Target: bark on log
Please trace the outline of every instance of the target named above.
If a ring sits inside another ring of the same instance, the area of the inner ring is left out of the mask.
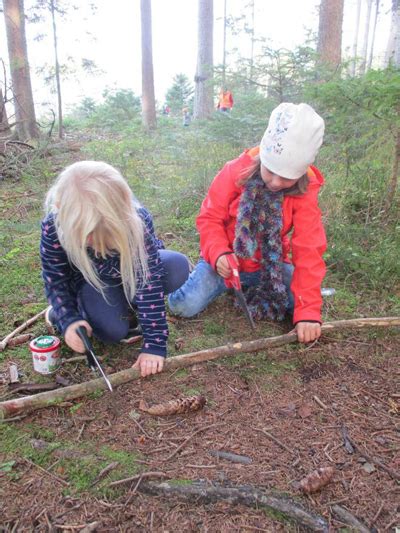
[[[61,402],[76,399],[102,389],[107,389],[107,385],[102,378],[93,380],[52,391],[41,393],[31,396],[0,402],[0,419],[9,418],[41,408],[54,406]],[[239,342],[218,347],[172,357],[166,360],[163,372],[168,371],[196,364],[242,353],[247,353],[263,351],[271,347],[280,346],[297,341],[296,333],[292,332],[283,335],[250,341]],[[357,329],[369,327],[381,327],[400,326],[400,317],[385,317],[383,318],[368,318],[338,321],[325,323],[322,327],[323,332],[326,331],[348,329]],[[140,375],[136,369],[130,368],[108,376],[113,387],[138,379]]]
[[[260,488],[248,485],[233,486],[229,487],[208,483],[203,481],[197,482],[182,483],[164,482],[159,483],[155,482],[146,482],[141,484],[138,488],[139,491],[152,495],[162,495],[170,497],[177,497],[207,504],[222,501],[235,505],[239,504],[257,508],[264,507],[283,514],[288,518],[305,527],[312,531],[325,532],[329,532],[329,527],[327,522],[323,517],[308,510],[300,504],[287,496],[281,494],[263,490]]]
[[[361,533],[371,533],[371,530],[367,527],[356,517],[346,509],[338,505],[332,505],[332,512],[338,519],[351,527],[351,531],[355,531]]]

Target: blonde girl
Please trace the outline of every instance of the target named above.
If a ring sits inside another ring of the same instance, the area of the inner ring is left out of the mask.
[[[107,343],[117,342],[126,337],[135,317],[143,334],[142,350],[134,366],[140,370],[142,377],[162,371],[168,335],[164,296],[176,289],[188,278],[189,264],[187,258],[181,254],[163,249],[163,244],[155,235],[151,214],[135,198],[126,181],[116,169],[104,162],[82,161],[68,166],[58,177],[46,196],[46,215],[43,221],[40,251],[45,290],[50,306],[47,313],[47,318],[65,338],[67,345],[76,352],[84,353],[84,345],[76,332],[77,326],[84,325],[88,333]]]

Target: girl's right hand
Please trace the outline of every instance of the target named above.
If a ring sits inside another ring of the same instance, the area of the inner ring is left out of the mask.
[[[70,324],[67,328],[65,332],[64,337],[66,344],[74,351],[78,353],[85,353],[85,348],[83,343],[81,339],[75,330],[80,326],[84,326],[86,329],[89,337],[93,336],[92,335],[92,329],[88,322],[84,320],[80,320]]]
[[[218,274],[222,277],[226,279],[230,277],[232,273],[232,271],[229,265],[229,263],[226,256],[227,254],[224,254],[219,257],[216,262],[216,270]],[[229,254],[230,256],[234,258],[236,264],[239,264],[238,260],[235,254],[231,253],[233,254]]]

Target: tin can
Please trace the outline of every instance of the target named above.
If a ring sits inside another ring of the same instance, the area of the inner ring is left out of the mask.
[[[29,346],[32,353],[34,370],[42,375],[51,374],[57,371],[61,364],[61,359],[60,348],[61,342],[57,337],[49,335],[41,336],[31,341]]]

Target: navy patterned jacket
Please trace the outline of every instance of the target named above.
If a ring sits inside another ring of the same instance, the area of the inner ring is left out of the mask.
[[[42,265],[42,275],[44,282],[46,296],[54,311],[55,326],[64,334],[68,326],[72,323],[83,318],[79,311],[77,297],[80,288],[84,282],[84,278],[78,269],[71,264],[58,238],[54,222],[54,215],[50,214],[42,222],[42,230],[40,248],[40,253]],[[144,285],[139,275],[137,277],[137,290],[134,303],[137,308],[136,312],[143,332],[143,339],[142,352],[166,357],[168,332],[162,279],[164,275],[164,269],[158,250],[164,248],[162,243],[155,235],[152,218],[149,212],[141,206],[138,211],[144,223],[145,229],[145,246],[148,257],[149,278]],[[89,247],[89,253],[102,283],[115,285],[121,283],[121,277],[119,267],[119,255],[110,256],[105,259],[96,257]]]

